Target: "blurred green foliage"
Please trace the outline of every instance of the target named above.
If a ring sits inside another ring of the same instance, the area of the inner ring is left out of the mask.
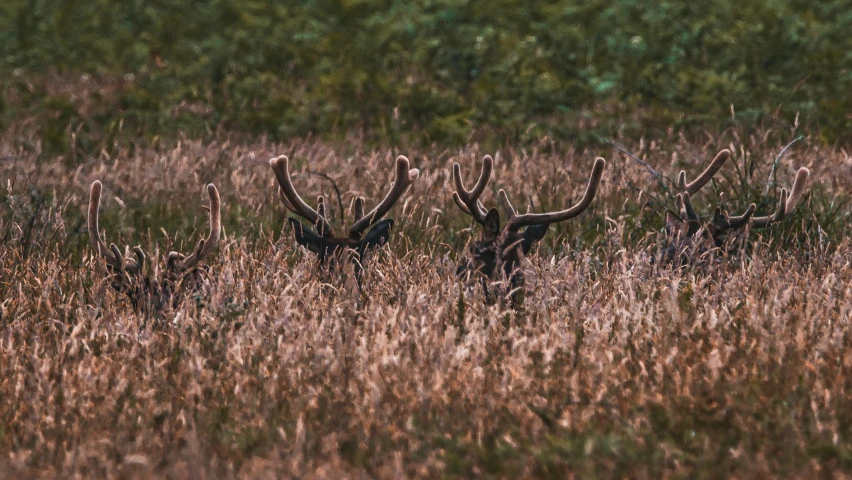
[[[179,130],[198,136],[220,127],[239,132],[268,134],[273,138],[357,131],[372,140],[394,144],[413,135],[425,142],[460,143],[482,129],[503,142],[545,137],[570,139],[627,129],[640,134],[649,128],[725,125],[732,120],[742,123],[781,119],[788,125],[798,114],[805,125],[819,130],[826,142],[849,139],[852,126],[852,11],[847,0],[806,1],[724,0],[713,2],[567,0],[545,1],[496,0],[488,2],[452,0],[326,0],[277,3],[257,0],[126,0],[5,0],[0,7],[0,81],[5,92],[33,96],[32,88],[20,79],[42,74],[117,79],[120,87],[114,94],[92,95],[84,101],[41,97],[16,103],[0,98],[0,122],[25,112],[54,112],[43,136],[59,149],[68,141],[56,132],[81,128],[95,135],[98,148],[120,129],[152,137]]]

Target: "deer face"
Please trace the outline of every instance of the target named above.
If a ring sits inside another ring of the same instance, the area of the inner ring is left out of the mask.
[[[307,205],[295,190],[289,175],[289,159],[285,156],[279,156],[269,161],[281,189],[281,198],[286,208],[312,223],[316,228],[316,231],[293,217],[288,220],[293,229],[296,242],[317,255],[319,265],[324,266],[333,258],[338,259],[346,252],[354,252],[356,261],[356,274],[360,280],[360,269],[368,252],[384,245],[388,242],[394,223],[393,219],[381,220],[389,211],[418,176],[420,172],[416,169],[409,169],[409,160],[401,155],[396,160],[396,179],[387,196],[370,213],[364,214],[364,199],[359,197],[354,201],[355,219],[347,237],[334,236],[325,214],[324,197],[319,197],[316,211]]]
[[[702,224],[695,213],[688,191],[676,196],[682,213],[678,214],[670,210],[666,212],[666,225],[665,229],[670,242],[666,252],[666,260],[671,263],[680,253],[681,263],[688,263],[691,258],[697,257],[714,250],[722,249],[730,253],[746,231],[755,209],[753,203],[742,216],[735,217],[723,212],[721,208],[717,208],[711,221]]]
[[[359,259],[363,258],[368,251],[382,247],[389,240],[394,221],[388,218],[374,225],[361,239],[348,237],[344,238],[320,236],[297,219],[291,218],[287,220],[293,228],[296,243],[316,254],[320,263],[325,263],[329,258],[338,256],[347,250],[355,251]]]
[[[535,225],[527,227],[522,233],[500,228],[499,212],[495,209],[491,209],[488,213],[478,239],[470,244],[468,258],[462,261],[457,271],[458,276],[471,270],[489,277],[494,277],[498,265],[502,266],[504,274],[511,277],[535,243],[543,238],[550,225]]]
[[[482,172],[473,190],[467,190],[464,185],[458,162],[453,167],[453,176],[456,187],[453,198],[458,207],[482,226],[479,238],[470,245],[468,257],[462,262],[456,272],[459,276],[475,273],[482,276],[487,298],[489,296],[486,279],[495,279],[500,273],[509,279],[513,290],[523,285],[523,274],[520,270],[523,260],[534,244],[543,238],[550,224],[566,220],[578,215],[590,205],[600,181],[605,162],[601,157],[595,162],[584,197],[578,204],[566,210],[543,214],[517,214],[503,189],[498,192],[499,197],[508,218],[506,224],[501,228],[499,213],[495,208],[486,211],[479,199],[484,190],[493,169],[493,160],[489,155],[483,158]],[[521,297],[517,294],[512,301]]]
[[[185,295],[202,290],[208,285],[208,267],[199,263],[217,246],[221,229],[220,200],[218,192],[213,184],[209,184],[207,188],[209,200],[210,231],[207,238],[199,241],[193,254],[188,256],[175,252],[169,253],[165,267],[159,278],[153,278],[145,274],[146,256],[139,246],[133,248],[133,256],[123,254],[115,244],[110,244],[109,248],[101,241],[98,230],[98,216],[102,186],[98,180],[91,185],[88,215],[88,228],[91,242],[98,254],[105,259],[112,288],[127,295],[135,310],[150,314],[157,314],[167,307],[176,307]]]
[[[753,203],[742,216],[736,217],[731,216],[720,208],[716,208],[713,218],[704,227],[715,248],[723,248],[738,243],[737,240],[742,239],[744,234],[748,228],[756,206]]]

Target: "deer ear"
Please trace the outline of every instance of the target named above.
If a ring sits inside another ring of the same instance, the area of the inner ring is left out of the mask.
[[[300,245],[315,253],[319,253],[322,249],[323,239],[312,230],[297,219],[293,218],[289,218],[288,221],[293,229],[296,242]]]
[[[687,228],[687,224],[676,214],[670,210],[666,210],[666,219],[665,230],[668,235],[673,236],[678,236]]]
[[[483,236],[485,240],[490,241],[496,240],[500,231],[500,224],[499,213],[494,207],[488,211],[484,221],[484,229]]]
[[[722,210],[721,207],[717,207],[714,212],[714,216],[712,222],[713,226],[719,231],[730,230],[730,223],[727,216]]]
[[[525,255],[528,253],[534,243],[541,240],[544,236],[549,228],[549,224],[542,224],[538,225],[533,225],[526,228],[522,234],[524,239],[522,246],[522,250]]]
[[[367,233],[362,241],[362,246],[366,249],[368,249],[380,247],[387,243],[394,223],[394,219],[387,219],[378,223]]]

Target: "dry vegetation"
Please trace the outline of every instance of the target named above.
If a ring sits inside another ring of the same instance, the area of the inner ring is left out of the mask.
[[[28,132],[13,127],[0,140],[0,175],[4,189],[0,233],[0,474],[5,478],[43,476],[201,478],[519,476],[658,476],[817,477],[848,474],[852,468],[852,290],[845,200],[852,178],[848,154],[804,139],[778,165],[779,182],[788,185],[800,165],[812,169],[811,189],[785,224],[760,234],[748,255],[724,259],[712,268],[660,270],[652,264],[663,212],[653,198],[674,204],[642,166],[616,150],[580,152],[545,142],[525,150],[501,147],[486,200],[491,203],[498,188],[541,211],[568,205],[582,194],[592,159],[599,154],[610,160],[597,199],[588,212],[553,229],[525,264],[527,298],[521,311],[485,305],[479,287],[461,284],[453,277],[459,254],[477,229],[452,203],[450,167],[455,160],[473,166],[487,151],[474,144],[462,150],[371,151],[357,141],[333,145],[310,141],[288,144],[183,141],[169,149],[124,144],[94,159],[45,158],[38,148],[20,149]],[[327,173],[339,186],[345,210],[358,194],[374,204],[387,190],[393,158],[405,153],[422,174],[389,216],[397,220],[390,244],[372,256],[361,292],[346,273],[324,284],[311,255],[293,245],[267,159],[278,154],[290,155],[295,184],[307,199],[324,193],[337,229],[341,212],[330,182],[305,170]],[[215,181],[222,197],[223,237],[211,259],[212,294],[186,300],[161,319],[142,318],[105,280],[105,266],[88,245],[84,221],[89,184],[97,178],[104,183],[101,227],[110,240],[142,246],[158,260],[174,246],[187,252],[206,231],[204,184]],[[716,189],[738,207],[750,202],[736,172],[753,161],[755,190],[762,192],[772,161],[786,142],[730,131],[696,142],[673,136],[659,141],[622,141],[658,171],[673,175],[680,167],[694,174],[721,147],[735,153]],[[713,196],[709,186],[696,200],[707,212]],[[772,210],[772,192],[758,206],[760,214]]]

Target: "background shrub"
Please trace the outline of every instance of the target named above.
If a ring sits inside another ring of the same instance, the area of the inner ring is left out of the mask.
[[[852,27],[852,11],[844,0],[822,2],[741,0],[705,3],[574,0],[524,2],[507,0],[483,3],[453,0],[421,1],[310,1],[285,5],[255,0],[214,0],[200,4],[186,0],[110,2],[106,1],[6,0],[0,8],[0,73],[5,99],[0,105],[3,121],[29,113],[50,116],[62,125],[44,126],[48,139],[59,130],[85,127],[93,137],[92,148],[104,148],[118,129],[151,137],[179,130],[199,136],[219,127],[281,139],[310,134],[341,135],[354,129],[381,143],[395,143],[412,134],[425,142],[462,143],[476,133],[502,141],[525,141],[545,136],[581,141],[625,131],[641,134],[650,129],[726,126],[727,122],[799,121],[819,130],[825,142],[848,139],[852,124],[852,48],[848,33]],[[40,85],[36,78],[44,73],[44,82],[84,78],[98,86],[83,96]],[[111,89],[100,85],[110,79]]]

